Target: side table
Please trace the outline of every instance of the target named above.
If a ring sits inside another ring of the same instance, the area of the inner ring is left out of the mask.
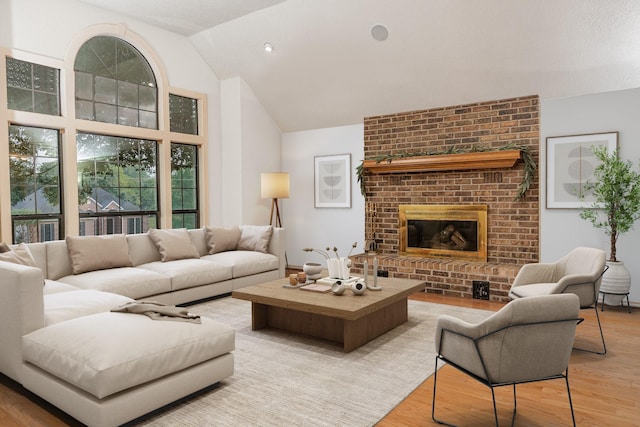
[[[599,291],[602,296],[601,309],[601,311],[604,311],[604,308],[606,295],[623,295],[623,298],[620,305],[624,306],[624,298],[626,297],[627,302],[628,312],[631,313],[631,311],[629,299],[629,292],[625,293],[617,293]]]

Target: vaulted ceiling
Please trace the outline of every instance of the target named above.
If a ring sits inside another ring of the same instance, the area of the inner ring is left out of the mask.
[[[81,0],[86,2],[136,18],[188,37],[221,80],[239,76],[249,85],[284,132],[361,123],[362,117],[534,94],[546,99],[640,87],[640,3],[636,0],[255,0]],[[389,36],[381,42],[372,37],[372,27],[383,24]],[[276,49],[269,55],[263,48],[268,41]]]

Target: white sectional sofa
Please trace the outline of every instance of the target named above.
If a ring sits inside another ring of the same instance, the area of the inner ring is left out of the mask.
[[[14,246],[12,251],[0,255],[0,371],[85,424],[92,426],[113,426],[122,424],[233,375],[234,366],[235,329],[203,317],[200,324],[178,321],[160,321],[136,314],[112,312],[113,308],[135,300],[151,300],[174,305],[228,293],[237,288],[285,276],[284,229],[259,226],[240,226],[232,229],[208,228],[192,230],[152,230],[148,233],[107,238],[67,238],[67,240]]]

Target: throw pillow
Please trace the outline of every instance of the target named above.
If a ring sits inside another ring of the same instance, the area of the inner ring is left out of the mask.
[[[7,244],[3,242],[0,242],[0,253],[9,252],[11,250]]]
[[[199,254],[196,248],[193,244],[186,228],[179,229],[150,229],[148,233],[152,241],[158,250],[160,254],[162,262],[191,258],[200,258]]]
[[[28,247],[24,243],[20,243],[17,247],[12,250],[10,249],[6,252],[0,253],[0,261],[4,261],[33,267],[37,267],[35,260],[32,255]]]
[[[92,271],[112,268],[125,267],[131,267],[132,263],[129,254],[129,250],[126,238],[122,233],[117,235],[91,236],[66,236],[66,242],[68,251],[71,261],[73,275]]]
[[[246,225],[242,227],[240,239],[238,243],[238,250],[256,251],[266,253],[268,252],[269,245],[273,230],[273,226],[256,226]]]
[[[214,254],[219,252],[236,250],[241,236],[241,230],[237,225],[232,227],[205,227],[205,238],[209,254]]]

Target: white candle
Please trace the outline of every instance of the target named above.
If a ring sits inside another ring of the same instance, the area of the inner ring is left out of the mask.
[[[377,258],[378,257],[374,258],[373,267],[374,285],[374,287],[377,287],[378,267],[378,262]]]
[[[368,263],[365,259],[364,264],[364,268],[363,266],[364,274],[364,281],[366,285],[368,281]]]

